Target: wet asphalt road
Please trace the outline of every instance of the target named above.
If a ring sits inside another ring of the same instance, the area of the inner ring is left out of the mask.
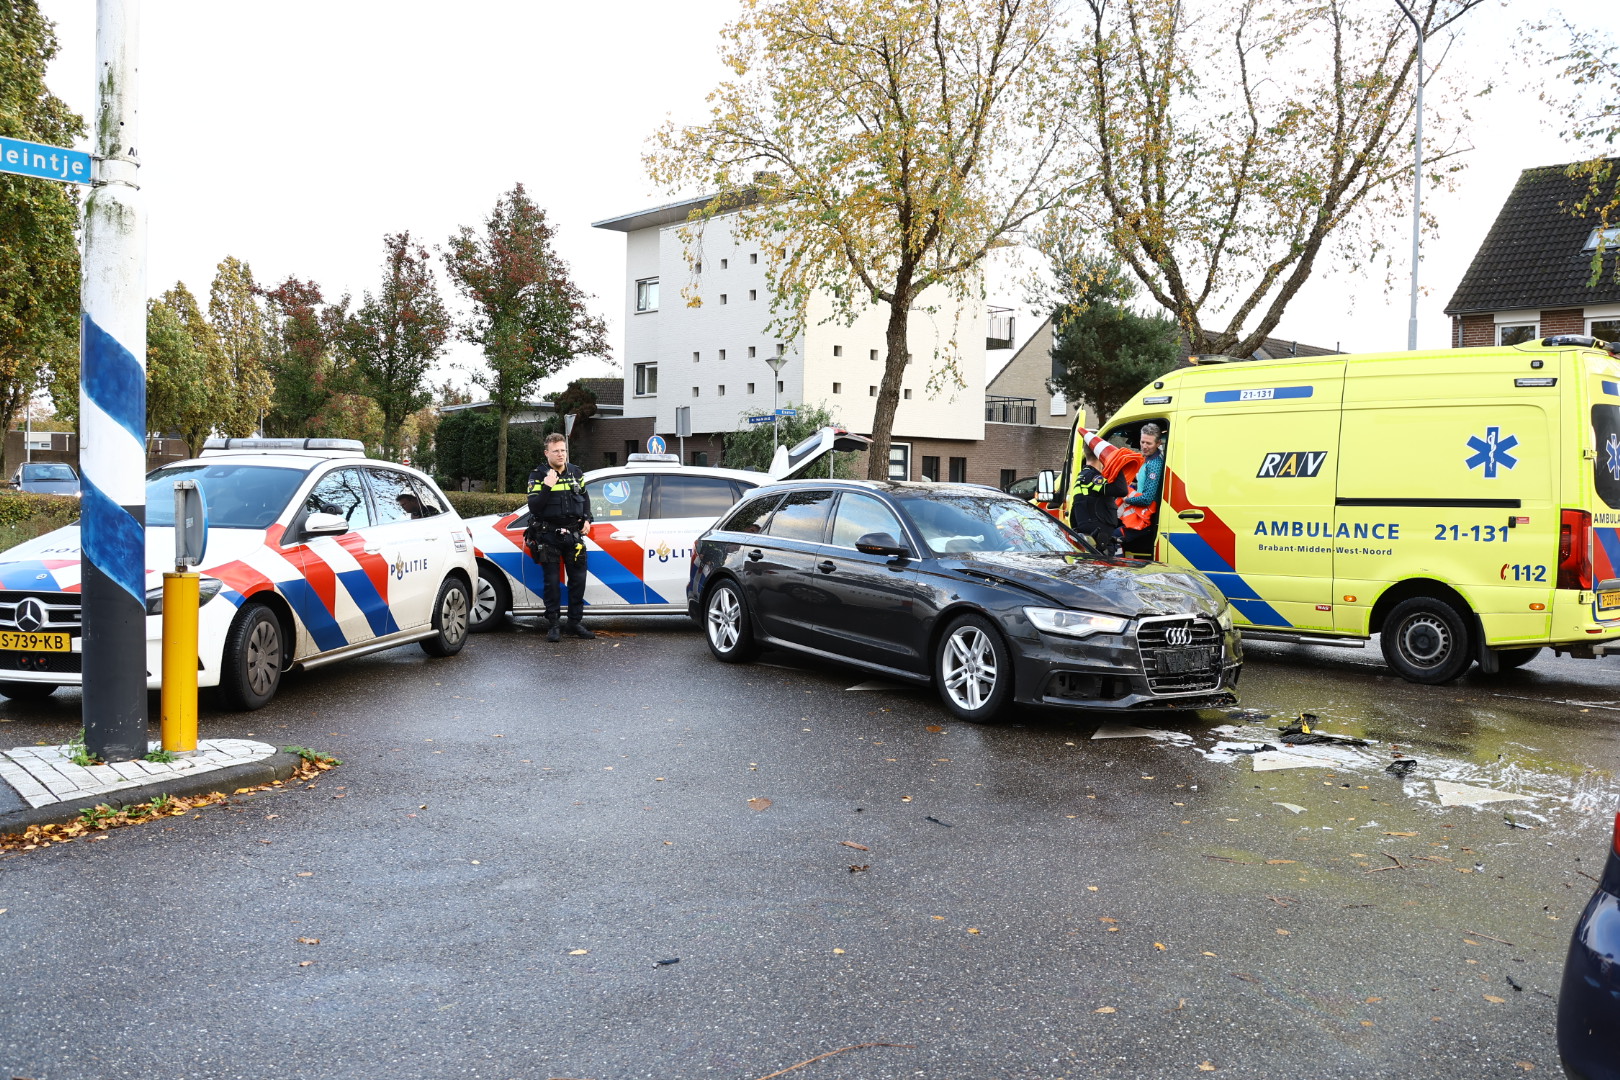
[[[720,666],[685,620],[604,623],[624,635],[548,646],[532,628],[479,638],[458,658],[431,662],[413,646],[288,679],[273,706],[253,715],[204,713],[205,733],[331,750],[345,763],[312,786],[0,860],[0,1074],[39,1080],[90,1078],[758,1078],[839,1047],[878,1041],[790,1073],[805,1080],[1134,1077],[1497,1077],[1559,1074],[1551,1032],[1563,949],[1601,861],[1620,788],[1620,666],[1543,658],[1521,672],[1431,689],[1401,683],[1366,654],[1254,646],[1243,678],[1244,708],[1272,714],[1318,713],[1323,729],[1378,741],[1337,765],[1256,774],[1248,757],[1217,752],[1221,739],[1264,735],[1279,722],[1213,713],[1129,718],[1182,737],[1091,740],[1106,717],[1035,712],[999,728],[951,723],[927,690],[847,690],[867,676],[769,653],[751,667]],[[4,705],[6,746],[61,741],[79,726],[75,693],[42,706]],[[1479,808],[1437,806],[1430,779],[1438,776],[1541,796]],[[1405,783],[1381,770],[1392,742],[1421,762]]]

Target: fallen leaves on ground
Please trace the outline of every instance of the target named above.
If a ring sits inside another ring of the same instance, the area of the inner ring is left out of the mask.
[[[773,800],[767,797],[755,797],[746,801],[750,809],[757,811],[762,811],[773,805]]]
[[[871,850],[867,846],[851,841],[846,840],[839,843],[842,845],[856,850],[865,851]]]
[[[320,944],[320,938],[304,937],[300,937],[296,940],[300,943],[308,945],[316,945]]]
[[[1216,1071],[1216,1067],[1210,1062],[1206,1060],[1198,1065],[1198,1069],[1201,1071]]]
[[[588,955],[588,950],[584,949],[574,949],[569,952],[568,955]]]
[[[1490,1002],[1500,1004],[1505,1003],[1507,999],[1495,995],[1485,994],[1487,995],[1482,995],[1484,999]]]
[[[925,726],[925,730],[931,733],[941,733],[945,730],[942,725],[933,724]]]
[[[1093,1011],[1099,1014],[1113,1014],[1117,1012],[1117,1008],[1110,1006],[1103,1006]]]

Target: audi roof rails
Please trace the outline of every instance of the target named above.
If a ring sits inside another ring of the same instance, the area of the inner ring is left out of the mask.
[[[365,446],[360,440],[332,438],[282,438],[244,437],[240,438],[209,438],[204,445],[202,455],[248,452],[275,453],[303,452],[337,456],[365,456]]]

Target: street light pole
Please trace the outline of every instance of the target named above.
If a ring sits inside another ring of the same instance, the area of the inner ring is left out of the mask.
[[[1408,334],[1408,348],[1411,352],[1417,348],[1418,299],[1419,295],[1418,283],[1421,221],[1421,188],[1424,66],[1423,57],[1424,35],[1421,25],[1403,0],[1396,0],[1397,5],[1413,27],[1417,37],[1414,174],[1413,178],[1414,204],[1412,233],[1411,280]]]
[[[773,455],[780,442],[780,417],[778,409],[778,375],[788,359],[783,354],[779,353],[765,360],[773,372],[772,386],[773,390],[773,410],[772,414],[773,434]]]

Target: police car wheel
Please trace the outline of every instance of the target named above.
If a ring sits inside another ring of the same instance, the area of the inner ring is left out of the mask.
[[[281,623],[273,612],[263,604],[249,603],[242,607],[228,632],[222,659],[220,694],[226,707],[247,712],[261,708],[273,698],[278,688],[285,657]]]
[[[936,646],[934,668],[935,684],[945,709],[960,720],[981,723],[995,721],[1006,707],[1011,697],[1014,677],[1010,653],[999,633],[989,621],[977,615],[964,615],[949,625]]]
[[[0,681],[0,694],[12,700],[26,701],[41,700],[52,695],[59,686],[55,684],[9,681]]]
[[[1381,645],[1387,663],[1407,681],[1430,685],[1448,682],[1458,678],[1472,661],[1471,636],[1461,613],[1444,601],[1429,597],[1412,597],[1398,604],[1385,620],[1381,634]]]
[[[738,586],[732,581],[722,580],[710,589],[704,604],[706,639],[712,654],[718,660],[728,663],[742,663],[751,660],[758,652],[746,603]]]
[[[459,578],[449,577],[443,583],[434,604],[433,621],[434,635],[423,640],[420,645],[430,656],[445,657],[456,654],[464,647],[469,631],[472,605],[467,586]]]
[[[497,630],[506,625],[511,602],[509,589],[499,569],[483,563],[478,563],[479,575],[472,603],[469,630],[473,633],[482,633]]]

